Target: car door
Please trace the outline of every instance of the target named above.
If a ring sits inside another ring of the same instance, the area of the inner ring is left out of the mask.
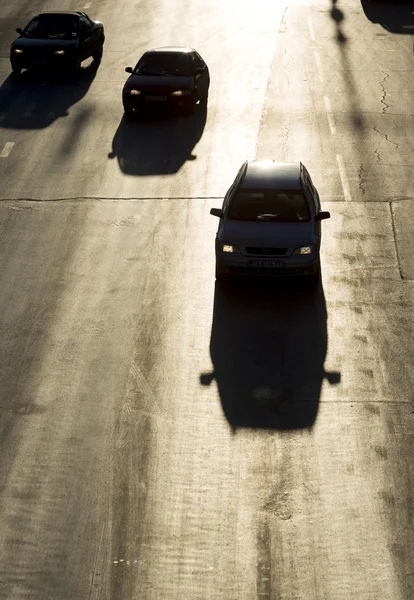
[[[92,56],[95,51],[96,42],[95,37],[94,27],[93,26],[86,17],[82,16],[79,20],[79,26],[80,48],[80,57],[82,61]]]
[[[200,100],[208,96],[209,80],[209,72],[206,64],[198,53],[194,52],[192,57],[193,61],[196,81],[197,89],[198,90],[197,99]]]

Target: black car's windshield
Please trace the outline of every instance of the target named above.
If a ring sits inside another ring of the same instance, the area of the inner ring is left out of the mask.
[[[309,221],[310,215],[308,204],[306,199],[302,192],[293,190],[273,190],[269,189],[259,190],[246,190],[240,189],[236,194],[231,203],[228,214],[228,218],[233,220],[254,221],[300,222]]]
[[[184,53],[164,53],[158,52],[156,53],[148,54],[143,57],[136,66],[135,73],[145,75],[174,75],[191,76],[191,63],[188,55]]]
[[[78,20],[70,16],[62,16],[58,15],[51,17],[37,17],[31,20],[22,33],[25,37],[41,39],[71,39],[78,36]]]

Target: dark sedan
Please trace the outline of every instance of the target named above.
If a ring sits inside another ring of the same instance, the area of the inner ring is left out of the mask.
[[[211,209],[211,214],[220,218],[216,239],[216,279],[226,278],[230,275],[297,276],[304,276],[315,282],[319,281],[320,267],[321,221],[330,217],[330,213],[321,209],[319,195],[305,166],[301,163],[286,163],[270,161],[248,161],[243,164],[225,197],[221,209],[215,208]]]
[[[135,113],[154,106],[168,108],[184,109],[193,113],[198,102],[207,102],[210,80],[208,67],[200,55],[193,49],[186,47],[163,47],[147,51],[138,62],[135,68],[127,67],[126,72],[131,73],[123,88],[123,103],[125,114],[128,118]]]
[[[77,70],[83,61],[91,57],[96,61],[101,61],[105,37],[103,24],[98,21],[93,21],[83,12],[61,11],[63,12],[45,12],[37,15],[28,23],[24,29],[15,29],[21,35],[12,43],[10,54],[11,66],[14,73],[19,74],[22,69],[68,69]]]

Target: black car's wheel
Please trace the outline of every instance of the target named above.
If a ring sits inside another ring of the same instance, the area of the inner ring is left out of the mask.
[[[307,276],[309,283],[313,286],[317,287],[319,284],[321,280],[321,266],[319,261],[317,269],[312,275]]]
[[[225,271],[221,265],[216,262],[215,269],[215,277],[217,281],[222,282],[228,280],[228,275]]]
[[[134,117],[134,113],[133,109],[126,107],[124,107],[124,119],[127,121],[129,121],[133,119]]]
[[[92,56],[93,60],[97,62],[100,62],[102,58],[103,54],[103,40],[101,40],[96,50]]]
[[[79,71],[81,67],[81,62],[80,58],[76,57],[73,61],[71,66],[71,70],[75,76]]]
[[[15,65],[12,65],[12,73],[14,77],[18,77],[21,74],[22,68]]]
[[[194,91],[189,98],[188,109],[189,114],[193,115],[195,113],[197,104],[197,98],[196,91]]]

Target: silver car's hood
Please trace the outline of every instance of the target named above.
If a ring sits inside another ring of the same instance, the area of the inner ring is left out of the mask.
[[[285,223],[275,222],[261,222],[226,220],[223,225],[218,236],[220,241],[227,242],[236,245],[242,251],[247,247],[283,247],[293,250],[300,246],[316,242],[315,238],[314,225],[313,221],[305,222],[289,222]]]

